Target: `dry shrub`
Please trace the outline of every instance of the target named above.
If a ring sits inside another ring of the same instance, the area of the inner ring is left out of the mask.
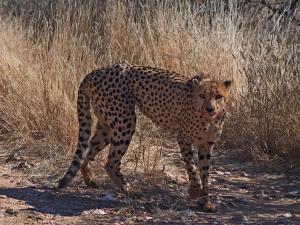
[[[290,22],[279,17],[269,20],[260,9],[254,10],[238,9],[235,1],[230,1],[226,7],[220,5],[220,9],[200,13],[186,1],[126,1],[122,2],[106,1],[99,2],[94,0],[82,1],[28,1],[3,1],[0,25],[0,134],[2,140],[16,140],[28,142],[34,139],[44,139],[56,143],[66,150],[73,149],[76,139],[77,128],[75,104],[77,87],[83,76],[93,68],[124,61],[131,63],[154,66],[174,70],[189,76],[200,71],[207,71],[216,79],[230,78],[234,80],[230,110],[230,116],[223,138],[227,148],[239,148],[254,154],[275,156],[280,155],[294,156],[300,149],[300,123],[299,38],[299,29]],[[152,126],[139,126],[137,134],[142,134],[144,129],[152,129]],[[152,142],[145,145],[140,142],[140,151],[150,147]],[[150,164],[144,168],[150,170]],[[142,138],[134,138],[139,142]]]

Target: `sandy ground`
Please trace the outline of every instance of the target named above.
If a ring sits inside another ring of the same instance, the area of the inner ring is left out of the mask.
[[[83,184],[81,175],[77,175],[76,179],[71,186],[64,190],[57,190],[52,187],[67,165],[61,164],[59,173],[44,175],[35,174],[35,167],[42,165],[44,161],[17,155],[9,157],[4,150],[0,150],[0,224],[81,224],[215,224],[280,224],[285,225],[300,224],[300,174],[296,172],[276,172],[263,166],[255,166],[251,163],[240,163],[224,154],[216,152],[214,157],[211,178],[212,199],[218,206],[218,213],[208,214],[201,211],[197,201],[190,200],[186,192],[187,182],[184,168],[177,150],[172,151],[168,154],[169,160],[178,166],[173,170],[148,174],[125,169],[124,171],[135,190],[135,196],[128,198],[114,190],[108,178],[100,168],[97,178],[101,184],[98,189],[88,188]]]

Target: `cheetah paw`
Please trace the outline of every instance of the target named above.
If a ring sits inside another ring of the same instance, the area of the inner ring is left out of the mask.
[[[211,213],[216,213],[217,211],[217,207],[215,205],[208,201],[209,202],[204,203],[202,207],[202,209],[204,212]]]

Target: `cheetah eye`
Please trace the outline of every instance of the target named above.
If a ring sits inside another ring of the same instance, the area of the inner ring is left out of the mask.
[[[199,97],[204,99],[205,97],[205,95],[204,94],[200,94]]]
[[[214,97],[218,100],[224,97],[221,95],[216,95],[216,97]]]

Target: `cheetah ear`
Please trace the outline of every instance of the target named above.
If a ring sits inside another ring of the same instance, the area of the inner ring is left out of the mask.
[[[222,83],[224,84],[225,88],[229,88],[231,86],[232,82],[231,80],[226,80]]]
[[[195,75],[190,79],[187,81],[187,85],[190,89],[191,88],[195,86],[200,86],[204,77],[204,74],[202,73]]]
[[[196,76],[194,76],[194,77],[189,80],[188,80],[187,84],[189,88],[191,88],[196,85],[198,85],[196,86],[200,85],[201,81],[200,77]]]
[[[187,82],[188,87],[191,88],[195,86],[199,86],[201,85],[203,81],[208,79],[208,75],[203,73],[199,73],[201,74],[195,75],[190,79]]]

